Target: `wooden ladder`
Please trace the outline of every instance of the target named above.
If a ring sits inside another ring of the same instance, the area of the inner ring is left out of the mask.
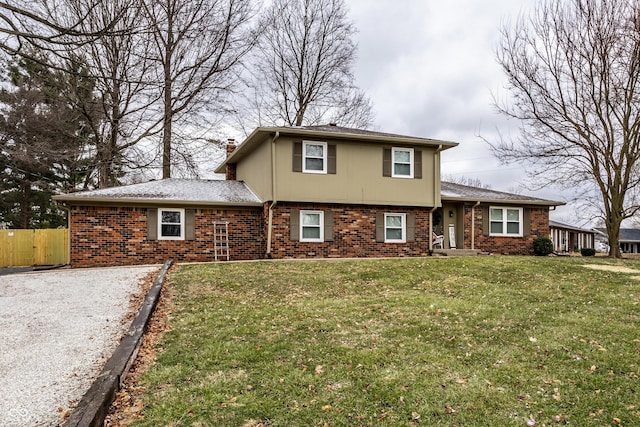
[[[229,251],[228,230],[228,222],[214,222],[214,252],[216,261],[223,260],[229,261],[230,259]]]

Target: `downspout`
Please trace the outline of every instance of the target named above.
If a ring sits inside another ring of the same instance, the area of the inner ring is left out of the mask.
[[[431,231],[428,235],[429,249],[430,256],[433,252],[433,228],[432,224],[433,220],[433,213],[437,208],[438,207],[433,207],[429,212],[429,223]]]
[[[68,238],[67,257],[68,261],[69,261],[67,265],[71,265],[71,209],[67,204],[66,202],[57,202],[56,200],[56,205],[61,209],[67,211],[67,228]]]
[[[273,215],[273,209],[277,203],[276,170],[276,158],[275,145],[276,141],[279,137],[279,131],[276,131],[274,136],[271,142],[271,158],[272,166],[271,164],[272,171],[271,175],[272,185],[272,201],[268,209],[268,220],[267,239],[266,258],[271,258],[272,235]]]
[[[471,250],[475,250],[475,208],[480,205],[481,201],[479,201],[472,207],[471,216]]]
[[[439,154],[442,150],[442,144],[440,144],[436,150],[434,154],[434,166],[433,170],[434,184],[434,207],[430,210],[429,215],[429,234],[428,232],[429,249],[430,255],[433,251],[433,213],[438,207],[438,205],[441,205],[441,196],[440,198],[441,187],[439,184],[441,180],[440,171],[440,165]]]

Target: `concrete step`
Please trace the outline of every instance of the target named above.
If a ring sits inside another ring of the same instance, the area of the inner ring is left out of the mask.
[[[482,254],[482,250],[473,249],[475,250],[469,249],[433,249],[433,256],[476,256]]]

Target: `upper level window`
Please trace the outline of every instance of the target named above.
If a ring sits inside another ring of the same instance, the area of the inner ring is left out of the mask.
[[[321,211],[300,211],[300,241],[305,242],[324,242],[324,213]]]
[[[324,142],[311,142],[305,141],[303,144],[303,172],[308,173],[320,173],[327,174],[327,144]]]
[[[400,148],[394,147],[392,150],[392,177],[409,178],[414,178],[414,150],[411,148]]]
[[[495,236],[523,236],[523,208],[497,207],[490,207],[490,235]]]
[[[185,209],[158,209],[158,239],[165,240],[185,240]]]
[[[385,227],[385,242],[406,242],[406,214],[402,213],[394,214],[396,213],[385,213],[384,217]]]

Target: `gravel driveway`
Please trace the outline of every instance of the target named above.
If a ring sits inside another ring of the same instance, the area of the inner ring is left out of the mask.
[[[57,425],[61,415],[83,396],[129,326],[130,321],[123,321],[129,310],[130,296],[140,290],[141,279],[151,271],[159,271],[160,266],[137,266],[131,267],[76,269],[67,269],[0,276],[0,426],[44,426]]]

